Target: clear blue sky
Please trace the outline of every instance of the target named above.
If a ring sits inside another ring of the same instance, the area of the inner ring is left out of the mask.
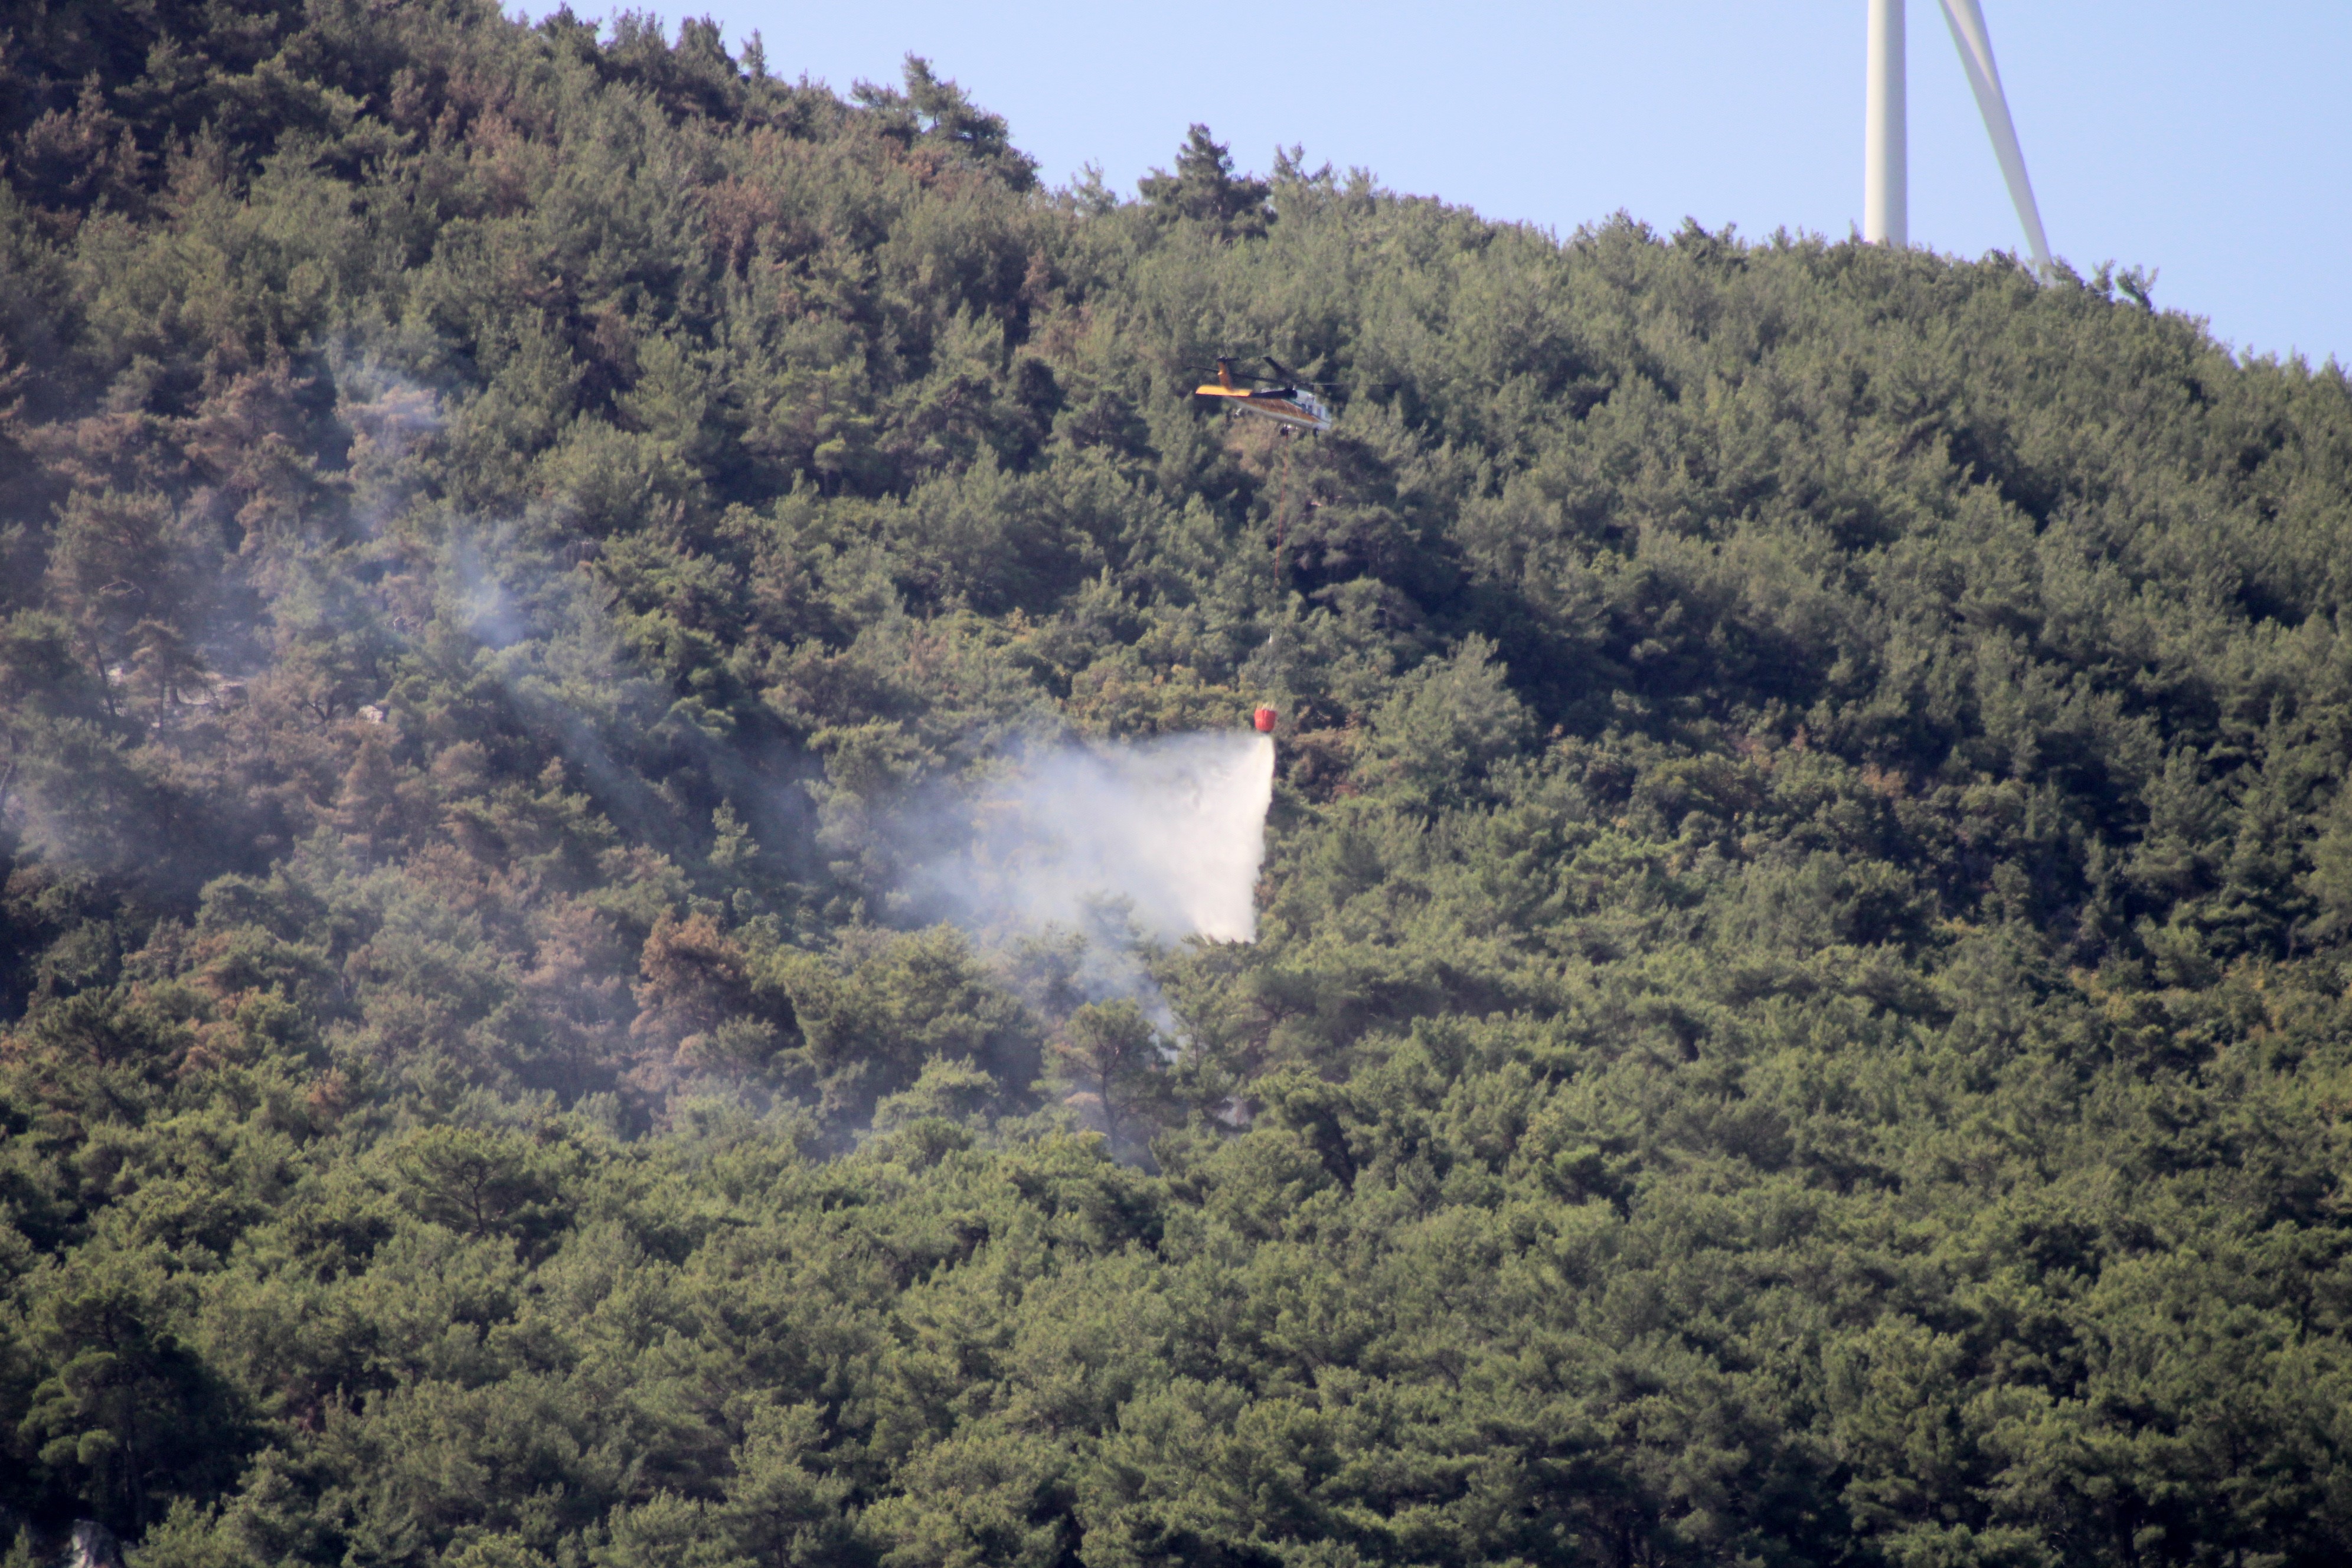
[[[771,70],[847,89],[858,78],[897,82],[900,57],[912,49],[1011,122],[1014,138],[1058,184],[1091,160],[1121,190],[1171,157],[1190,121],[1205,121],[1244,169],[1265,170],[1276,146],[1303,142],[1310,163],[1369,167],[1385,185],[1567,232],[1620,209],[1664,229],[1688,216],[1758,237],[1780,226],[1842,237],[1860,221],[1864,0],[1555,0],[1549,5],[1144,5],[1041,0],[991,5],[966,0],[709,0],[730,40],[761,31]],[[1981,0],[2053,248],[2084,273],[2103,259],[2160,269],[2156,302],[2208,318],[2216,335],[2245,351],[2352,362],[2352,4],[2346,0]],[[1908,0],[1912,238],[1964,256],[2023,243],[1936,0]]]

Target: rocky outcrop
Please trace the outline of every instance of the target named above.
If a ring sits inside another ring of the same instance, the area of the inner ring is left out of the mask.
[[[68,1568],[126,1568],[118,1540],[110,1528],[97,1521],[83,1520],[75,1521],[71,1533],[69,1552],[65,1560]]]

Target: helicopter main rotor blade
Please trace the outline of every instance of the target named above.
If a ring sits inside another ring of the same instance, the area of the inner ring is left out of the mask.
[[[1279,379],[1286,384],[1296,386],[1324,387],[1328,383],[1299,376],[1295,371],[1269,356],[1261,356],[1262,362],[1273,369]]]

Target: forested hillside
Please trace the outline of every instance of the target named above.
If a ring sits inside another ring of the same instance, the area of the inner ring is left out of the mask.
[[[0,50],[0,1546],[29,1568],[84,1517],[119,1531],[136,1567],[1468,1568],[1474,1564],[2339,1564],[2352,1558],[2352,395],[2340,370],[2233,356],[2126,270],[2038,285],[2013,262],[1604,222],[1561,240],[1281,156],[1261,180],[1201,129],[1139,193],[1044,188],[1004,123],[926,65],[842,98],[702,23],[510,21],[481,0],[26,0]],[[1258,942],[1147,948],[1150,982],[1107,990],[1083,933],[948,924],[911,882],[903,805],[968,794],[1019,743],[1238,727],[1259,702],[1284,715]],[[1218,354],[1274,354],[1327,386],[1338,428],[1294,441],[1201,411],[1188,394]]]

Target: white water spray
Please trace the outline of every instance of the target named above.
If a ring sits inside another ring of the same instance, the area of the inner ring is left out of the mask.
[[[980,802],[971,855],[961,868],[968,896],[980,907],[1032,925],[1085,925],[1090,910],[1105,902],[1124,903],[1138,930],[1166,941],[1199,936],[1220,942],[1254,942],[1255,935],[1255,888],[1263,856],[1265,820],[1271,802],[1275,755],[1272,736],[1246,731],[1182,735],[1117,746],[1066,747],[1030,758]]]

